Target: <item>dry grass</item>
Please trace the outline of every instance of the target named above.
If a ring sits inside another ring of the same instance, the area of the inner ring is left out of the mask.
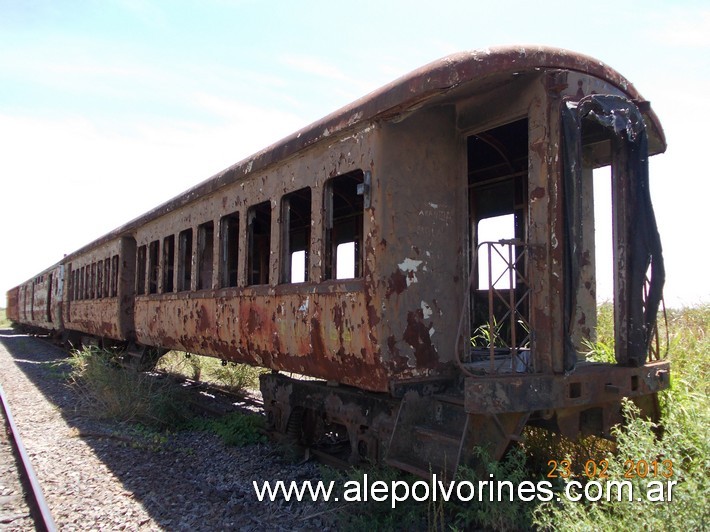
[[[263,368],[259,368],[244,364],[229,363],[225,365],[218,359],[211,357],[196,355],[172,350],[161,358],[156,369],[164,371],[170,374],[182,376],[193,380],[206,382],[223,388],[232,392],[237,392],[248,389],[256,389],[259,385],[259,375],[268,371]]]
[[[169,380],[158,378],[154,375],[128,370],[117,364],[117,354],[94,348],[86,348],[74,352],[70,360],[72,368],[69,378],[70,382],[80,397],[80,406],[92,416],[126,422],[132,422],[159,428],[177,426],[189,418],[189,406],[182,396],[183,392]]]

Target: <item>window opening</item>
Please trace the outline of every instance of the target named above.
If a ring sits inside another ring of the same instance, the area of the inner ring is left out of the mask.
[[[191,228],[181,231],[178,238],[178,290],[182,291],[191,290],[192,268],[192,248],[193,232]]]
[[[500,289],[506,289],[515,288],[517,280],[514,276],[510,276],[507,266],[508,262],[508,246],[499,243],[488,246],[479,247],[478,266],[478,287],[487,287],[491,281]],[[481,219],[477,225],[477,239],[479,243],[489,242],[512,241],[515,237],[515,218],[513,213],[504,215]]]
[[[159,263],[159,241],[155,240],[149,244],[148,251],[148,269],[149,277],[148,282],[149,294],[153,294],[157,293],[158,285]]]
[[[104,297],[113,297],[115,294],[111,290],[111,261],[108,256],[104,261]]]
[[[282,243],[281,281],[285,283],[298,283],[308,281],[310,239],[311,235],[311,188],[304,188],[286,195],[282,199]]]
[[[91,265],[90,289],[89,298],[94,300],[96,297],[96,289],[97,269],[97,265],[94,261]]]
[[[249,209],[247,214],[249,243],[248,256],[248,284],[252,285],[265,284],[269,284],[269,270],[271,243],[271,206],[269,200],[253,206]]]
[[[104,293],[103,289],[104,285],[103,278],[103,274],[104,270],[103,265],[103,260],[99,260],[97,264],[97,292],[96,297],[100,299],[104,297]]]
[[[47,298],[46,307],[47,321],[51,323],[53,321],[52,312],[52,292],[53,278],[53,274],[50,273],[48,277]]]
[[[325,279],[344,279],[361,277],[363,260],[362,249],[364,198],[362,193],[364,178],[362,171],[355,171],[329,180],[326,186],[325,199],[326,220],[325,227]]]
[[[84,283],[84,290],[83,299],[90,299],[91,273],[91,268],[88,264],[83,271],[85,276]]]
[[[471,271],[473,277],[470,304],[471,350],[469,361],[482,363],[486,371],[497,372],[502,370],[524,372],[532,370],[532,360],[528,351],[531,333],[529,324],[530,284],[527,274],[527,236],[526,225],[527,203],[528,131],[527,118],[470,136],[467,140],[469,203],[469,231]]]
[[[138,247],[137,254],[137,264],[136,289],[136,293],[141,295],[145,294],[146,282],[146,275],[147,271],[146,266],[146,260],[147,256],[146,252],[147,246],[143,245]]]
[[[214,223],[211,221],[201,224],[198,228],[198,280],[197,290],[212,289],[213,264],[214,252]]]
[[[169,293],[174,291],[174,273],[175,251],[175,235],[171,235],[163,239],[163,284],[162,288],[164,293]]]
[[[111,289],[111,297],[116,297],[118,293],[119,266],[119,255],[115,254],[112,258],[112,266]]]
[[[221,283],[221,287],[236,287],[238,283],[238,262],[239,240],[239,213],[236,212],[223,217],[220,222],[220,235],[221,243],[220,247]]]

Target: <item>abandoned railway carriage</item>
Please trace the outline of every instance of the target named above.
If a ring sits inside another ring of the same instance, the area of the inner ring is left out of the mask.
[[[342,448],[353,463],[365,457],[425,475],[430,471],[452,472],[459,463],[469,461],[474,445],[483,445],[497,458],[529,423],[573,436],[581,432],[604,434],[619,420],[621,399],[629,396],[651,415],[657,414],[656,393],[669,385],[669,365],[653,350],[656,318],[664,278],[663,259],[649,194],[647,157],[666,149],[662,128],[650,106],[621,75],[595,59],[563,50],[537,47],[492,49],[449,56],[397,80],[206,181],[64,259],[40,281],[56,287],[52,301],[62,305],[43,326],[63,323],[65,335],[81,333],[143,347],[144,361],[172,348],[272,368],[260,382],[271,427],[318,450]],[[585,363],[583,341],[595,339],[597,271],[604,266],[613,269],[616,364]],[[605,179],[611,202],[613,257],[609,265],[596,264],[593,180]],[[39,305],[41,313],[57,308],[43,296],[27,299],[24,284],[16,301]],[[611,178],[593,177],[595,168],[611,166]],[[319,380],[299,380],[283,372],[306,375]],[[15,321],[27,321],[26,309]]]

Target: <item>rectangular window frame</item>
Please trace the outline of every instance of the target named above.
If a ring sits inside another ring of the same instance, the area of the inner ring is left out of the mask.
[[[146,293],[147,261],[147,245],[142,245],[138,247],[137,254],[136,283],[136,294],[143,295]]]
[[[197,229],[198,235],[197,258],[197,290],[208,290],[213,288],[214,258],[214,222],[211,220],[199,225]]]
[[[240,214],[238,211],[224,216],[220,219],[220,258],[219,262],[220,268],[220,287],[224,288],[237,287],[239,283],[239,266]]]
[[[175,291],[175,235],[168,235],[163,240],[163,268],[162,291],[164,293],[171,293]]]
[[[193,229],[189,228],[180,232],[178,236],[178,291],[190,291],[192,288],[192,267],[193,245]]]
[[[324,240],[325,246],[324,280],[345,280],[362,278],[364,263],[364,249],[363,245],[364,225],[364,211],[366,207],[366,185],[365,173],[360,169],[331,178],[326,182],[324,192]],[[338,264],[338,250],[339,246],[352,243],[354,248],[351,268],[346,264]],[[354,275],[340,275],[352,269]]]
[[[148,293],[151,294],[158,294],[160,257],[160,240],[154,240],[149,243],[148,248]]]
[[[251,206],[247,212],[248,235],[247,274],[247,285],[268,285],[270,281],[271,232],[272,217],[271,208],[271,202],[267,200]]]
[[[310,278],[310,257],[312,218],[312,189],[308,186],[282,196],[281,202],[281,267],[280,282],[289,284],[294,283],[308,282]],[[294,265],[294,254],[304,252],[302,264]],[[294,273],[302,272],[303,278],[294,280]]]

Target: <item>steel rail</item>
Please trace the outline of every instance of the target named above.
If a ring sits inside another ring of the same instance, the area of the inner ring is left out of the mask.
[[[20,460],[18,466],[22,468],[21,473],[21,477],[25,479],[30,486],[27,495],[31,511],[35,520],[35,525],[38,530],[45,530],[49,532],[55,532],[57,528],[45,499],[40,485],[31,463],[26,449],[23,443],[11,412],[7,399],[1,384],[0,386],[0,401],[9,431],[9,434],[13,442],[17,454]]]

